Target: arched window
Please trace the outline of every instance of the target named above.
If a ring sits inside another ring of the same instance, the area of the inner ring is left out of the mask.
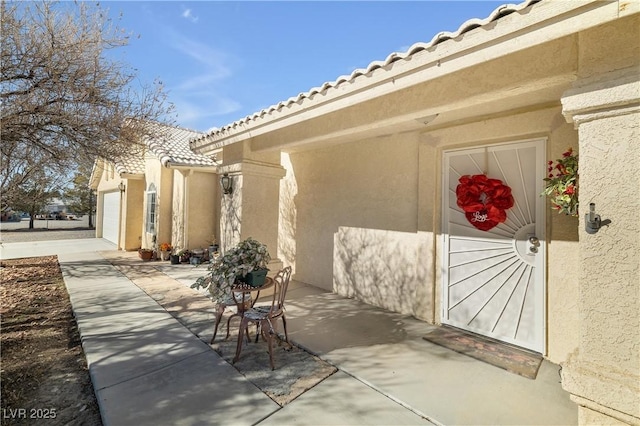
[[[155,233],[155,226],[157,214],[156,211],[157,207],[156,203],[157,199],[156,194],[156,189],[155,184],[151,183],[148,188],[147,193],[146,191],[147,206],[145,222],[145,228],[147,233]]]

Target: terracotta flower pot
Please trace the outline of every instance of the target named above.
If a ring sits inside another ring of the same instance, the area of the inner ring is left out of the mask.
[[[153,252],[154,251],[141,249],[141,250],[138,251],[139,255],[139,256],[142,260],[147,261],[151,260],[153,256]]]

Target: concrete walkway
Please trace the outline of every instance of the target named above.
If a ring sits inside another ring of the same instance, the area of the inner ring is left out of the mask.
[[[98,239],[4,244],[0,250],[2,259],[57,254],[77,319],[92,379],[105,425],[180,424],[340,425],[437,424],[577,424],[577,408],[561,388],[557,365],[544,362],[535,381],[524,378],[424,341],[422,337],[432,326],[409,317],[392,313],[299,283],[293,283],[288,293],[287,317],[291,339],[339,368],[338,372],[283,407],[276,404],[138,287],[106,259],[112,255],[136,257],[135,253],[116,252],[114,245]],[[188,286],[206,270],[202,267],[155,262],[156,268],[177,283]]]

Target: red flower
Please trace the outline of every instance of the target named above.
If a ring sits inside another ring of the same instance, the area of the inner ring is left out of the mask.
[[[575,190],[575,187],[572,185],[568,185],[563,193],[566,194],[570,195],[574,194]]]

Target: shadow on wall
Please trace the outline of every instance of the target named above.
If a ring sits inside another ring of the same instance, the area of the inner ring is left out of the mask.
[[[281,153],[281,164],[286,170],[286,176],[281,180],[280,187],[278,244],[278,257],[283,260],[284,265],[291,266],[295,274],[296,240],[296,234],[297,212],[295,201],[295,197],[298,192],[298,187],[292,164],[288,153]]]
[[[337,294],[355,299],[396,312],[407,314],[415,314],[416,308],[425,302],[417,300],[423,292],[417,290],[426,284],[426,279],[423,275],[424,268],[419,267],[421,261],[426,263],[427,259],[420,259],[421,246],[428,242],[421,234],[360,228],[340,227],[334,238],[334,248],[333,289]]]

